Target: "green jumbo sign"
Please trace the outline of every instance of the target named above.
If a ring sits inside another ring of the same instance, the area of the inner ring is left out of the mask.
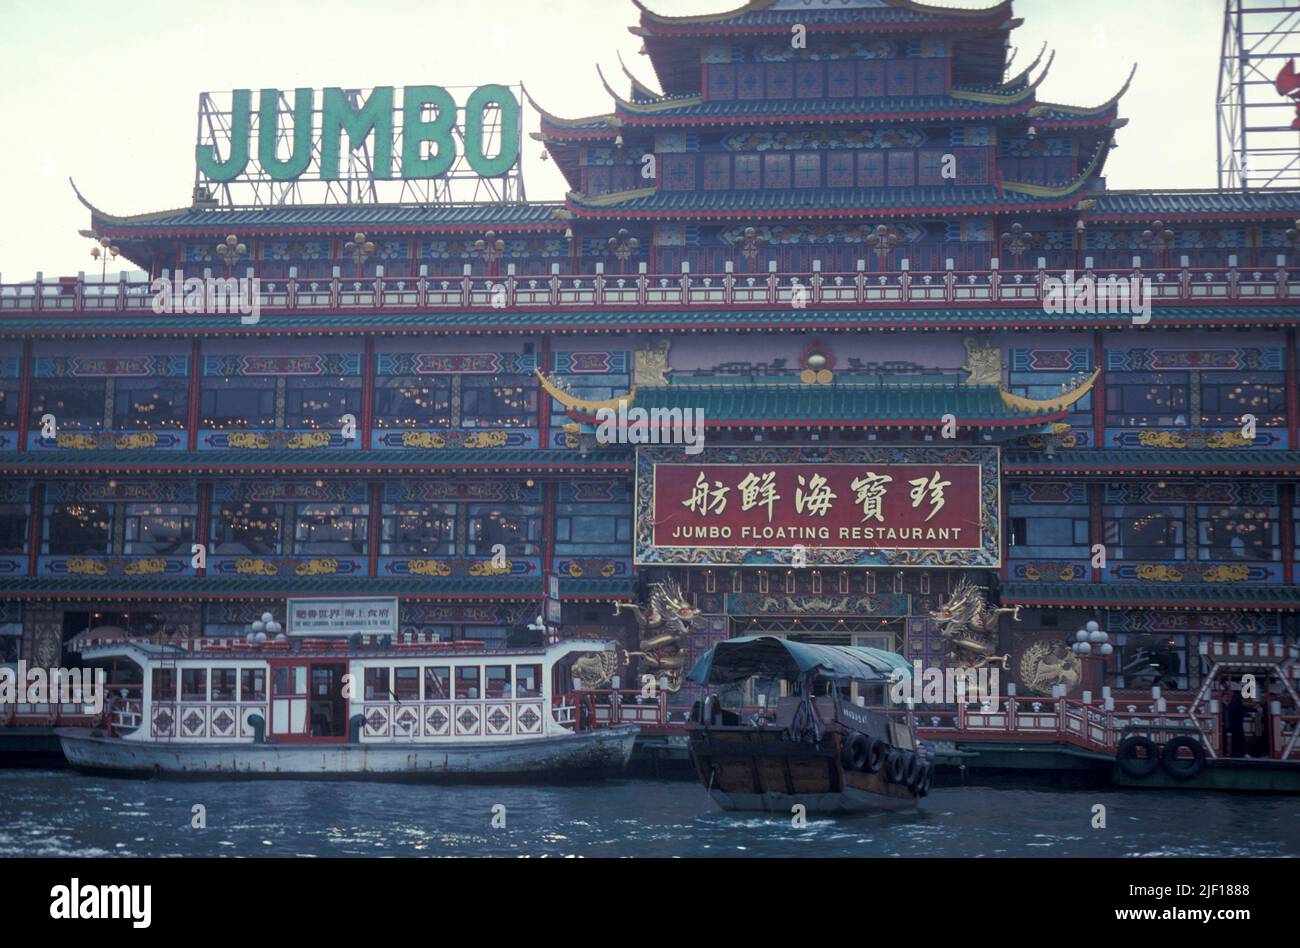
[[[374,133],[371,178],[392,179],[396,128],[400,128],[400,178],[405,179],[432,179],[446,174],[456,161],[457,103],[445,88],[438,86],[405,86],[400,109],[395,104],[394,87],[375,87],[362,105],[355,107],[343,89],[325,88],[321,108],[316,110],[316,90],[299,88],[294,91],[292,153],[284,159],[278,155],[280,89],[263,89],[259,93],[257,163],[268,177],[276,181],[293,181],[305,174],[311,165],[316,114],[321,116],[319,129],[320,179],[339,180],[342,136],[347,134],[349,151],[358,147]],[[464,104],[465,126],[462,130],[465,161],[481,177],[497,177],[509,171],[519,159],[521,106],[509,88],[495,84],[478,87]],[[211,182],[227,183],[245,174],[251,159],[252,91],[233,91],[228,159],[218,162],[213,144],[201,143],[195,149],[200,174]],[[486,155],[486,111],[494,105],[499,111],[499,153],[495,156]],[[430,153],[424,148],[426,142],[434,146]],[[436,117],[425,118],[430,109]]]

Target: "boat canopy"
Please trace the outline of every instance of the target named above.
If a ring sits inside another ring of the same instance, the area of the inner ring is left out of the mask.
[[[773,636],[751,636],[722,641],[700,659],[688,676],[689,680],[702,684],[725,684],[744,680],[757,674],[793,679],[814,671],[828,678],[875,681],[889,678],[898,669],[911,678],[912,668],[903,657],[893,652],[862,646],[838,646],[797,642]]]

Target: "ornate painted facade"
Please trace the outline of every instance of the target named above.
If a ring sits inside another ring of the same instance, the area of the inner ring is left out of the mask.
[[[1118,688],[1195,686],[1203,637],[1294,641],[1300,604],[1300,398],[1296,330],[1300,317],[1300,193],[1109,191],[1105,159],[1123,125],[1120,90],[1089,109],[1039,100],[1050,58],[1010,63],[1011,3],[964,11],[904,0],[753,0],[730,14],[668,18],[641,7],[638,25],[656,82],[628,74],[605,115],[564,119],[542,107],[538,137],[572,189],[561,204],[281,207],[255,211],[194,208],[124,218],[90,207],[91,229],[152,275],[254,272],[262,281],[262,318],[152,313],[148,285],[63,282],[0,286],[0,658],[57,656],[60,642],[94,624],[187,635],[234,631],[294,595],[397,595],[403,631],[502,642],[539,613],[544,572],[560,572],[565,634],[636,636],[612,607],[657,580],[676,580],[703,615],[688,644],[692,660],[720,638],[755,631],[888,647],[939,664],[948,649],[930,617],[964,574],[1022,617],[1002,622],[1002,646],[1023,689],[1043,687],[1035,662],[1095,617],[1117,643],[1100,679]],[[761,464],[779,455],[811,466],[841,457],[993,458],[982,496],[983,560],[846,555],[810,545],[804,560],[756,549],[726,557],[645,555],[646,466],[670,451],[600,443],[597,408],[620,401],[652,411],[702,410],[708,450]],[[1150,281],[1150,317],[1051,302],[1051,286],[1069,271],[1079,279]],[[231,267],[212,249],[233,234],[248,251]],[[360,232],[375,249],[358,260],[344,248]]]

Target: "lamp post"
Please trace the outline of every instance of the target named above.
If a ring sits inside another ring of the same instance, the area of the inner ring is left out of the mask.
[[[367,241],[365,233],[357,232],[351,241],[345,244],[344,249],[351,257],[356,267],[356,273],[358,280],[362,275],[362,268],[365,262],[375,251],[375,243]]]
[[[287,638],[280,623],[276,621],[270,612],[264,612],[260,619],[253,622],[247,626],[245,639],[248,644],[264,644],[269,638],[278,643],[286,642]]]
[[[503,255],[505,244],[504,240],[497,237],[494,231],[488,231],[483,238],[476,241],[474,245],[474,250],[484,257],[488,276],[495,275],[495,266],[497,262]]]
[[[1162,221],[1157,220],[1147,229],[1142,232],[1139,239],[1142,246],[1151,249],[1155,256],[1153,264],[1159,267],[1161,256],[1173,246],[1175,238],[1174,230],[1167,228]]]
[[[101,284],[106,281],[106,267],[109,259],[116,259],[119,255],[119,248],[113,244],[109,238],[99,238],[98,244],[92,247],[90,254],[93,259],[101,261]]]
[[[630,235],[626,229],[620,229],[616,236],[609,238],[607,245],[610,253],[620,261],[620,274],[624,271],[626,261],[638,251],[640,244],[639,239]]]
[[[1020,259],[1024,253],[1032,247],[1034,240],[1034,233],[1025,230],[1019,222],[1012,224],[1011,228],[1001,235],[1001,242],[1016,261],[1016,269],[1020,269]]]
[[[247,251],[246,245],[240,242],[235,234],[229,234],[224,241],[216,246],[216,253],[226,262],[229,272],[233,273],[234,268],[239,259],[245,255]]]
[[[765,238],[760,235],[754,227],[750,226],[745,228],[741,235],[740,244],[740,251],[743,258],[748,261],[753,261],[758,256],[761,247],[765,242]]]
[[[867,237],[865,241],[877,256],[877,263],[879,267],[883,267],[885,258],[891,254],[895,247],[900,241],[901,237],[895,228],[884,224],[878,224]]]
[[[1285,237],[1286,241],[1293,251],[1300,250],[1300,219],[1297,219],[1292,227],[1285,231]]]
[[[1113,654],[1113,647],[1110,643],[1108,633],[1101,629],[1096,621],[1090,620],[1083,627],[1076,631],[1076,640],[1072,647],[1072,651],[1080,656],[1081,672],[1081,680],[1086,688],[1087,684],[1086,674],[1087,659],[1094,655],[1104,657]]]

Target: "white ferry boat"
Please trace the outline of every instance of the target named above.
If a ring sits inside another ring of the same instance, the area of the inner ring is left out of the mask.
[[[478,778],[539,780],[601,775],[622,770],[630,758],[638,729],[634,726],[588,727],[568,694],[584,663],[609,664],[617,646],[603,641],[568,640],[532,649],[486,649],[481,643],[432,641],[430,636],[280,637],[280,641],[250,642],[234,638],[184,640],[165,644],[145,639],[96,640],[92,633],[77,645],[85,664],[110,665],[108,701],[98,727],[57,730],[67,762],[81,770],[169,776],[441,780]]]

